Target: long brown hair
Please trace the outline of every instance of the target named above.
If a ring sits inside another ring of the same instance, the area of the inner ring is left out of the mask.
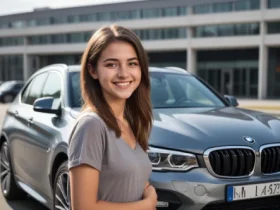
[[[148,140],[152,124],[152,113],[150,95],[150,82],[148,68],[148,60],[147,55],[139,39],[135,34],[135,33],[128,29],[120,26],[113,25],[108,27],[104,27],[96,31],[91,37],[83,54],[81,64],[81,91],[83,102],[84,100],[83,110],[89,108],[96,111],[98,115],[102,118],[109,128],[115,131],[116,136],[119,138],[121,135],[121,131],[116,119],[110,107],[103,96],[102,89],[98,80],[92,78],[89,71],[90,64],[95,70],[97,67],[97,63],[103,50],[110,44],[117,41],[123,41],[132,45],[137,54],[141,70],[141,80],[139,85],[132,95],[127,100],[124,114],[129,123],[138,142],[145,152],[148,148]]]

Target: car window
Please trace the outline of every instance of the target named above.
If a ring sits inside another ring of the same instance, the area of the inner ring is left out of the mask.
[[[198,104],[211,106],[215,106],[215,102],[211,100],[205,92],[200,89],[198,89],[195,85],[191,83],[187,83],[183,80],[179,80],[179,83],[185,91],[185,96],[188,100]]]
[[[82,106],[81,92],[80,85],[80,72],[73,72],[69,74],[70,91],[69,91],[71,103],[71,107],[77,108]]]
[[[32,82],[34,81],[29,82],[29,83],[25,88],[22,93],[21,101],[22,103],[26,103],[27,98],[29,93],[32,86]]]
[[[49,74],[45,84],[42,92],[42,96],[40,97],[54,97],[52,98],[56,99],[60,98],[61,94],[61,78],[59,74],[60,73],[53,72],[49,73]]]
[[[152,103],[154,108],[173,108],[208,107],[226,107],[225,103],[213,92],[206,86],[195,77],[189,75],[173,73],[153,72],[150,73],[151,89],[151,97]],[[72,107],[81,107],[82,102],[81,98],[80,87],[80,72],[74,72],[70,74],[70,98]]]
[[[196,78],[192,76],[188,75],[180,74],[169,73],[155,72],[151,72],[150,76],[151,86],[151,97],[152,103],[154,108],[177,108],[200,107],[224,107],[225,105],[214,93]]]
[[[34,78],[33,80],[25,90],[24,94],[23,92],[23,97],[22,102],[28,104],[33,105],[34,101],[39,98],[41,97],[42,89],[46,79],[47,75],[47,73],[42,73]],[[26,91],[26,95],[25,93]],[[29,89],[31,90],[28,90]]]

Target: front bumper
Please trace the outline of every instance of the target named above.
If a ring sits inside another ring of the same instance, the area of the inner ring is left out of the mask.
[[[156,208],[159,210],[221,210],[225,209],[228,210],[232,209],[247,210],[252,209],[257,210],[266,209],[273,210],[280,209],[280,201],[279,203],[280,196],[276,196],[258,199],[253,199],[241,201],[227,202],[226,199],[226,186],[230,185],[247,184],[280,181],[280,175],[271,176],[255,175],[248,178],[236,179],[225,179],[217,178],[211,175],[206,168],[197,168],[187,172],[153,172],[151,176],[150,182],[156,189],[158,193],[158,200],[160,205]]]

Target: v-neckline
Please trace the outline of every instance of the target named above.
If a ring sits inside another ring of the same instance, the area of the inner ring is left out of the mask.
[[[136,151],[138,146],[138,142],[136,141],[135,147],[133,148],[125,141],[123,137],[119,136],[121,137],[119,138],[130,150],[135,151]]]

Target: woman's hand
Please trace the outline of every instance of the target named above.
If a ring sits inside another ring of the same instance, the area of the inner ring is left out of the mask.
[[[148,184],[147,184],[144,190],[143,198],[149,202],[149,210],[154,210],[156,209],[157,201],[158,203],[157,198],[157,194],[155,189],[152,185]]]

